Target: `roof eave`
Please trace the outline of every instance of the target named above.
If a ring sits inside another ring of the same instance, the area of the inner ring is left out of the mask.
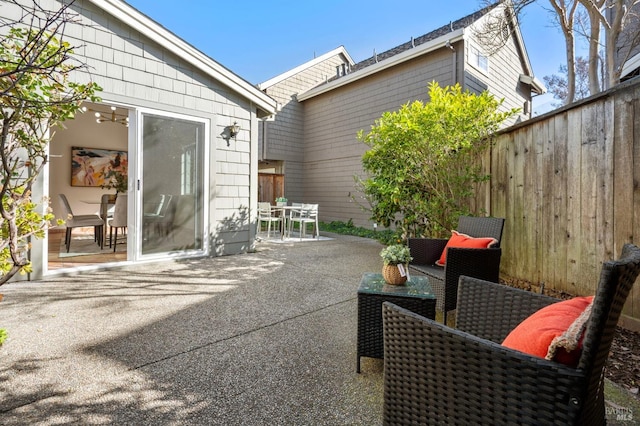
[[[119,0],[88,0],[93,4],[131,27],[137,31],[153,40],[182,59],[193,65],[232,90],[251,101],[256,107],[262,111],[261,115],[267,116],[276,113],[276,101],[246,81],[154,21],[127,4]]]
[[[284,73],[278,75],[264,82],[257,85],[260,90],[264,90],[288,78],[322,62],[334,56],[342,54],[352,67],[355,63],[344,47],[343,45],[318,57],[304,63]]]
[[[298,101],[303,101],[359,80],[386,69],[397,65],[441,48],[446,47],[447,42],[452,43],[462,40],[464,37],[464,27],[452,32],[388,58],[370,66],[366,67],[342,77],[311,89],[297,96]]]
[[[631,73],[640,67],[640,53],[638,53],[627,60],[623,66],[622,69],[620,77],[623,78]]]

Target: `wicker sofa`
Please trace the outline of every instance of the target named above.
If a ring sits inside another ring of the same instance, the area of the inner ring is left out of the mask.
[[[410,269],[428,276],[433,290],[437,298],[437,304],[436,308],[444,313],[443,317],[445,325],[447,320],[447,312],[456,309],[458,282],[459,276],[464,275],[474,277],[498,283],[501,253],[500,245],[504,226],[504,218],[461,216],[456,230],[472,237],[494,237],[498,243],[489,249],[465,248],[448,248],[447,259],[444,268],[435,264],[440,257],[448,241],[447,239],[416,238],[409,238],[408,243],[413,260],[409,265]]]
[[[513,328],[535,311],[558,300],[549,297],[469,277],[461,277],[455,329],[446,326],[386,302],[383,307],[384,343],[384,425],[444,424],[477,425],[517,424],[540,425],[605,425],[603,369],[610,350],[617,322],[626,299],[640,271],[640,248],[627,243],[622,250],[621,260],[604,262],[599,283],[584,333],[583,348],[576,367],[571,367],[505,347],[500,344]]]

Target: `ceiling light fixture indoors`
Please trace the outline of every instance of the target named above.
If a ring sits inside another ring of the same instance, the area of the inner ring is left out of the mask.
[[[117,108],[114,106],[110,106],[111,112],[107,113],[91,109],[92,108],[82,107],[82,111],[85,112],[89,111],[94,112],[94,116],[96,117],[96,122],[100,124],[107,122],[111,122],[121,124],[127,127],[129,123],[129,119],[127,115],[119,114],[116,113]]]

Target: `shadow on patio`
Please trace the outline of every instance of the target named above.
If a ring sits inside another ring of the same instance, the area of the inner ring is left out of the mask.
[[[380,270],[379,244],[369,239],[331,235],[336,239],[308,244],[260,244],[253,254],[147,265],[55,278],[48,281],[10,284],[3,287],[2,326],[8,330],[9,338],[1,348],[3,363],[0,373],[0,410],[4,425],[80,423],[105,424],[280,424],[373,425],[382,423],[382,361],[362,357],[362,374],[356,374],[356,290],[363,272]],[[630,408],[635,418],[640,412],[621,391],[619,399],[613,399],[617,407]]]

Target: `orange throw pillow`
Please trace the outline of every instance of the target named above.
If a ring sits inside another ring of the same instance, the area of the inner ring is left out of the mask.
[[[579,360],[581,354],[583,333],[590,313],[593,296],[579,297],[555,303],[539,310],[520,323],[505,339],[502,343],[503,346],[542,358],[546,358],[563,364],[575,367]],[[573,343],[564,344],[571,333]]]
[[[445,247],[440,258],[435,265],[444,266],[446,262],[447,249],[450,247],[471,248],[487,248],[497,243],[497,239],[488,237],[476,238],[453,230],[452,235]]]

